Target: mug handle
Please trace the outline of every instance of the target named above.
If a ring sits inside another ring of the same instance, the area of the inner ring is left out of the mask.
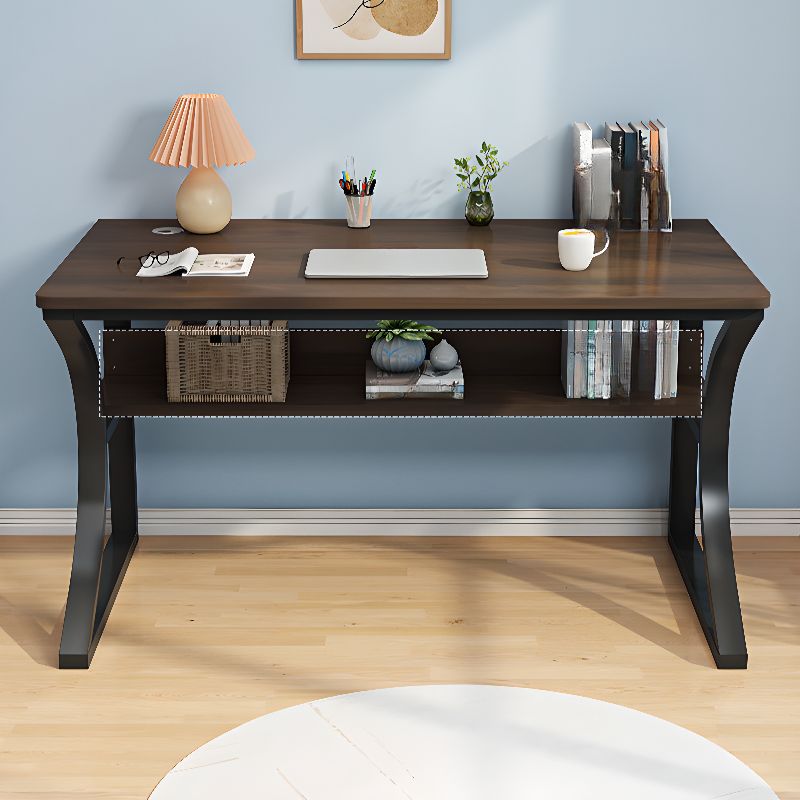
[[[593,258],[602,254],[607,250],[610,244],[610,237],[608,231],[604,229],[605,237],[605,244],[602,249],[597,252],[593,253],[592,257]]]

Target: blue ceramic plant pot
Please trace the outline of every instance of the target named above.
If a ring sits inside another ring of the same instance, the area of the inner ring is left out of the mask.
[[[410,372],[417,369],[423,364],[426,354],[426,347],[423,341],[414,341],[396,337],[390,342],[383,339],[374,342],[371,348],[371,357],[376,366],[383,371],[394,373]]]

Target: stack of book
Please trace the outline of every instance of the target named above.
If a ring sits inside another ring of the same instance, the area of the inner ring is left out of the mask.
[[[632,386],[658,400],[677,397],[679,320],[644,320],[640,321],[620,320],[569,320],[562,336],[562,381],[567,398],[606,399],[631,397]]]
[[[436,372],[427,359],[420,369],[404,373],[391,373],[378,369],[370,359],[366,363],[365,387],[367,400],[397,399],[402,398],[439,399],[464,400],[464,376],[460,362],[449,372]]]
[[[592,129],[586,122],[573,123],[574,156],[573,207],[575,224],[579,227],[588,227],[593,224],[607,225],[613,229],[672,232],[671,196],[669,182],[669,160],[667,127],[659,119],[654,122],[605,123],[604,138],[594,139]]]

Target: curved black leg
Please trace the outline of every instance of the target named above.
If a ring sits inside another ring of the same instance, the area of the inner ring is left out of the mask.
[[[710,356],[704,388],[702,420],[696,428],[689,420],[673,420],[669,532],[669,542],[685,582],[716,664],[719,668],[747,668],[747,653],[731,541],[728,484],[728,456],[730,415],[735,382],[742,355],[764,317],[762,311],[744,318],[726,321],[719,332]],[[702,548],[694,535],[694,501],[696,474],[699,482]]]
[[[124,501],[119,533],[113,533],[104,549],[106,506],[107,456],[107,426],[100,414],[98,390],[98,362],[94,346],[82,322],[74,320],[48,320],[47,325],[60,347],[68,368],[74,398],[78,446],[78,496],[76,529],[72,568],[59,655],[59,668],[88,668],[126,567],[137,541],[134,514],[132,528],[125,524]],[[112,481],[123,483],[114,476],[125,472],[123,465],[132,465],[133,430],[131,426],[129,443],[123,437],[112,452]],[[112,487],[112,500],[124,492]],[[133,497],[135,504],[135,471]]]

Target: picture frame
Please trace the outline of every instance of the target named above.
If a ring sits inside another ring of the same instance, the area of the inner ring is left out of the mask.
[[[397,59],[447,60],[451,59],[452,0],[421,0],[409,9],[409,4],[394,0],[295,0],[296,59],[380,60]]]

